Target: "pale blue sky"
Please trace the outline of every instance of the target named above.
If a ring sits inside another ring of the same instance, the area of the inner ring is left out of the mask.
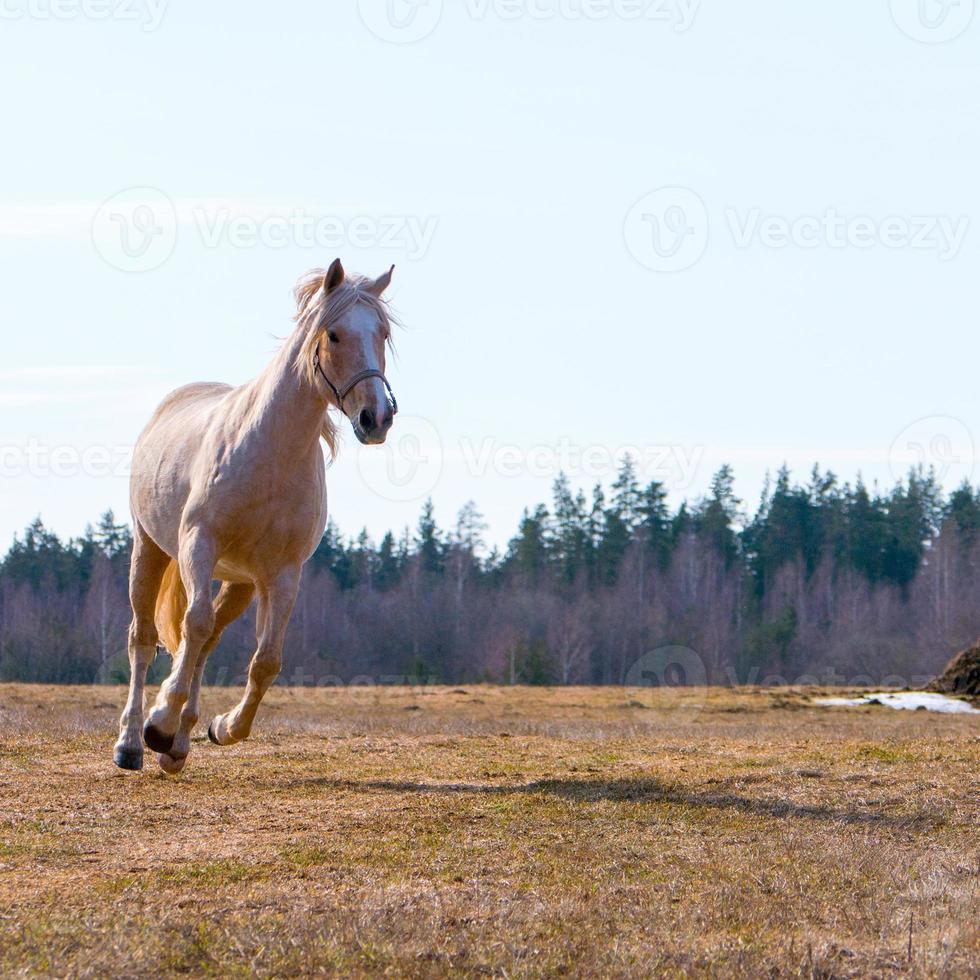
[[[446,525],[466,499],[476,499],[500,543],[513,531],[523,506],[544,498],[562,460],[578,485],[610,478],[611,457],[623,446],[641,446],[649,475],[667,479],[674,500],[702,493],[718,464],[733,463],[740,493],[753,508],[766,470],[787,461],[802,477],[813,462],[887,483],[922,451],[952,484],[973,471],[972,435],[980,424],[975,349],[978,280],[979,23],[969,21],[972,0],[917,26],[915,0],[875,0],[861,5],[668,1],[633,19],[629,0],[448,0],[422,7],[406,23],[434,28],[414,44],[382,41],[386,2],[200,3],[172,0],[160,12],[145,0],[110,0],[105,21],[86,0],[7,0],[0,22],[3,152],[0,156],[0,317],[4,342],[0,378],[1,546],[38,513],[60,533],[77,533],[107,507],[127,513],[123,454],[168,389],[193,380],[243,381],[260,371],[291,322],[291,284],[305,270],[340,255],[350,269],[375,274],[395,261],[394,305],[407,324],[389,373],[403,409],[392,482],[380,451],[359,449],[351,435],[329,478],[332,516],[347,533],[415,524],[421,497],[430,491]],[[164,201],[177,235],[147,272],[114,267],[112,197],[136,186],[122,207]],[[673,272],[664,240],[678,228],[690,266]],[[289,222],[295,209],[329,244],[309,244]],[[236,241],[225,220],[249,218]]]

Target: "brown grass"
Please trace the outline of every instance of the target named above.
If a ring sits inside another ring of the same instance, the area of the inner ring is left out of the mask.
[[[980,724],[977,719],[875,708],[817,709],[804,692],[728,691],[638,694],[617,689],[365,689],[353,691],[277,690],[270,695],[251,743],[226,750],[199,741],[183,777],[164,777],[150,757],[143,775],[118,773],[110,762],[121,688],[0,687],[0,975],[198,975],[801,976],[977,976],[980,972],[978,805],[980,790]],[[207,691],[205,719],[232,704],[234,691]]]

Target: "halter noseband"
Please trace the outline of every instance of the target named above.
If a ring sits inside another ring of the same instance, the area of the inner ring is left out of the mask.
[[[337,399],[338,406],[343,413],[347,414],[344,408],[344,401],[357,385],[366,380],[373,378],[380,379],[385,388],[386,394],[391,406],[393,415],[398,413],[398,404],[391,386],[383,372],[377,369],[367,369],[360,372],[350,379],[343,388],[339,388],[332,382],[323,369],[320,361],[319,348],[317,346],[313,361],[315,367]]]

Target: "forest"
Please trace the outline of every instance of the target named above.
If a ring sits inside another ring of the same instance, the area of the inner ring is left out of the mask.
[[[476,504],[466,504],[451,528],[437,526],[432,501],[424,503],[416,527],[373,542],[366,532],[348,539],[331,523],[308,567],[287,642],[281,684],[316,685],[416,683],[621,684],[639,658],[662,647],[683,646],[700,658],[710,683],[922,684],[980,634],[980,492],[967,484],[946,495],[929,472],[917,470],[889,490],[845,483],[815,467],[807,481],[798,483],[785,468],[769,481],[752,514],[735,495],[732,468],[721,467],[703,498],[671,508],[663,484],[638,482],[634,463],[626,457],[613,484],[584,493],[560,475],[548,503],[527,508],[505,550],[486,548],[486,528]],[[119,683],[127,678],[129,528],[109,512],[81,538],[63,541],[37,519],[14,541],[0,566],[0,682]],[[208,664],[207,681],[216,684],[241,684],[254,644],[254,609],[224,636]],[[164,677],[170,661],[158,656],[152,674]]]

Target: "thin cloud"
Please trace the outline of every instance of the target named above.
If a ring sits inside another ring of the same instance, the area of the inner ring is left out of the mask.
[[[7,383],[58,383],[68,380],[78,383],[101,381],[111,378],[131,378],[135,376],[158,376],[161,372],[158,368],[127,364],[117,365],[106,364],[100,365],[70,364],[60,365],[49,364],[0,370],[0,382]]]

